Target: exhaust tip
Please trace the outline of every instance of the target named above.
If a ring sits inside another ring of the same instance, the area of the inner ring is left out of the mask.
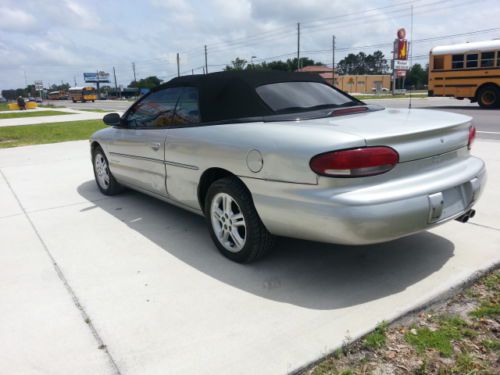
[[[474,209],[470,209],[470,210],[466,212],[462,215],[455,219],[456,220],[463,223],[466,223],[469,219],[474,217],[476,212]]]

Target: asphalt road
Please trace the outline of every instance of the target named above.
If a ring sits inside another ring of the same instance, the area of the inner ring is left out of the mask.
[[[416,98],[412,99],[412,108],[420,108],[447,111],[463,114],[472,117],[474,125],[476,126],[478,138],[500,140],[500,109],[493,110],[480,108],[476,103],[470,103],[469,100],[459,100],[452,98],[436,97],[434,98]],[[375,100],[365,100],[366,103],[381,105],[385,107],[407,108],[409,103],[409,99],[379,99]]]
[[[470,116],[474,119],[474,123],[478,131],[478,138],[500,140],[500,109],[490,110],[481,108],[475,103],[473,104],[466,100],[461,101],[453,98],[436,97],[434,98],[416,98],[412,99],[412,108],[422,108],[447,111],[464,114]],[[98,109],[124,111],[133,103],[129,101],[107,100],[83,103],[73,103],[70,101],[52,101],[53,104],[75,109]],[[405,108],[408,107],[409,99],[378,99],[374,100],[365,100],[366,103],[381,105],[385,107]]]

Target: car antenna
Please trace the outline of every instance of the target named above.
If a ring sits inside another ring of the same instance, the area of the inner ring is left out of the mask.
[[[413,3],[411,6],[411,16],[410,35],[410,42],[409,46],[410,58],[410,69],[412,68],[413,50]],[[412,86],[410,85],[409,101],[408,108],[410,111],[412,107]]]

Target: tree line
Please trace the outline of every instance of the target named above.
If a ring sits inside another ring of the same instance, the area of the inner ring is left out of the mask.
[[[360,52],[356,54],[350,53],[336,64],[336,74],[341,75],[365,75],[390,74],[390,66],[382,51],[376,51],[371,54]],[[289,59],[284,61],[278,60],[267,62],[254,63],[238,57],[223,69],[227,71],[249,70],[266,71],[283,71],[292,72],[297,70],[297,57]],[[422,89],[427,85],[428,77],[428,63],[424,68],[421,64],[415,63],[407,73],[405,80],[405,88],[410,89]],[[19,96],[27,97],[37,95],[34,85],[28,85],[27,87],[7,90],[2,90],[2,96],[9,100],[14,100]],[[128,88],[149,89],[155,88],[160,85],[163,81],[158,77],[153,75],[139,80],[130,82]],[[300,58],[300,67],[315,66],[326,66],[321,62],[307,57]],[[70,86],[68,82],[60,85],[54,84],[50,86],[49,91],[68,90]],[[104,86],[100,89],[104,92],[113,89],[108,86]]]

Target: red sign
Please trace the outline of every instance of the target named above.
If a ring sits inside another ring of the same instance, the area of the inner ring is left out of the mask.
[[[406,70],[396,70],[396,76],[399,77],[405,77],[406,75]]]
[[[404,40],[398,40],[397,59],[400,60],[407,60],[408,56],[408,43],[406,39],[402,39]]]
[[[400,28],[397,32],[397,38],[395,41],[395,59],[398,60],[407,60],[408,58],[408,43],[406,39],[406,31],[404,28]]]

